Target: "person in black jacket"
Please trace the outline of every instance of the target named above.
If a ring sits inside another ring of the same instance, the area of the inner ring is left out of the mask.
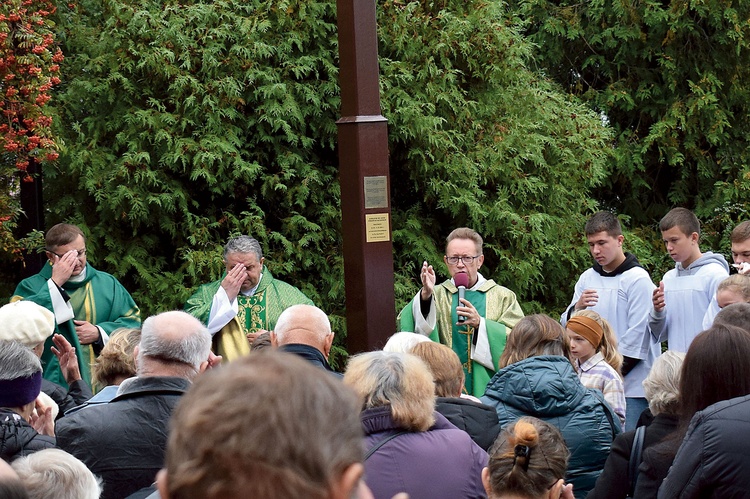
[[[163,465],[170,416],[181,396],[187,391],[193,378],[209,366],[210,346],[211,338],[205,326],[184,311],[170,311],[151,317],[143,322],[141,338],[136,354],[137,376],[121,384],[117,396],[108,403],[92,406],[60,419],[57,426],[58,445],[85,463],[94,474],[102,478],[104,486],[102,499],[120,499],[155,482],[156,474]]]
[[[649,408],[654,417],[652,423],[646,428],[642,451],[659,443],[677,430],[678,423],[679,381],[682,364],[686,354],[669,351],[657,358],[643,383],[645,394],[649,402]],[[588,494],[587,499],[623,499],[629,494],[633,493],[636,477],[630,477],[628,471],[636,431],[632,430],[616,436],[603,470],[596,482],[595,488]],[[630,483],[632,478],[633,491]]]
[[[685,438],[670,470],[659,491],[658,498],[663,499],[677,499],[719,498],[723,499],[746,498],[750,489],[750,458],[747,451],[747,443],[750,438],[750,396],[744,396],[716,403],[697,413],[693,418]]]
[[[680,419],[678,431],[661,443],[645,451],[634,495],[639,499],[657,498],[657,492],[668,472],[693,416],[697,413],[718,402],[750,394],[750,333],[741,328],[720,323],[716,323],[709,329],[696,336],[689,348],[682,366],[680,382]]]
[[[42,449],[55,447],[54,428],[51,412],[51,408],[47,408],[40,416],[34,416],[36,398],[40,392],[42,369],[39,358],[30,350],[18,342],[0,340],[0,457],[8,462]]]
[[[435,388],[436,402],[436,411],[440,413],[454,425],[468,433],[474,442],[487,452],[500,431],[497,414],[494,408],[480,402],[472,397],[462,395],[464,384],[464,372],[460,361],[456,353],[450,348],[439,343],[429,341],[416,344],[409,353],[418,356],[426,363],[433,375]]]

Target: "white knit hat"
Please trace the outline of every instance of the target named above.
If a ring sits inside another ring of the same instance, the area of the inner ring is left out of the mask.
[[[28,347],[32,348],[45,341],[53,332],[55,328],[55,316],[51,311],[31,301],[21,300],[0,307],[0,339],[20,342]]]

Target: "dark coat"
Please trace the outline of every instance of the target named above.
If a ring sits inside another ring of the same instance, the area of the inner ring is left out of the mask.
[[[37,451],[49,448],[55,448],[55,438],[37,433],[35,429],[29,424],[16,412],[6,408],[0,408],[0,458],[8,462],[10,462],[17,458],[26,456]]]
[[[169,419],[178,401],[191,384],[187,379],[176,377],[139,377],[121,386],[121,393],[108,403],[91,406],[60,419],[56,428],[59,447],[83,461],[95,475],[100,476],[104,483],[102,499],[123,498],[153,483],[157,472],[163,467]]]
[[[494,442],[500,430],[497,415],[493,407],[467,399],[456,397],[437,397],[436,402],[436,410],[458,428],[467,432],[475,443],[487,452]]]
[[[623,499],[628,495],[629,482],[628,471],[630,456],[632,451],[635,434],[635,429],[618,435],[614,441],[603,471],[596,482],[595,488],[588,494],[587,499]],[[678,416],[667,414],[658,414],[646,429],[644,439],[641,456],[643,461],[645,451],[663,440],[677,430],[678,424]],[[653,497],[655,497],[656,490],[654,488]],[[641,495],[636,495],[639,499]]]
[[[300,357],[314,365],[329,372],[338,378],[343,378],[342,374],[334,371],[321,351],[316,348],[309,345],[293,343],[280,346],[278,350],[294,354]]]
[[[671,468],[658,493],[659,499],[683,499],[706,498],[736,499],[747,498],[750,493],[750,453],[748,453],[748,443],[750,439],[750,395],[715,403],[694,415]]]
[[[536,356],[519,361],[500,370],[491,379],[481,400],[496,409],[500,426],[504,427],[523,416],[533,416],[556,426],[561,432],[571,453],[566,480],[573,484],[576,498],[583,498],[594,486],[596,480],[604,466],[614,437],[620,432],[619,420],[598,390],[588,389],[582,385],[570,361],[562,356]]]
[[[390,499],[399,492],[407,492],[411,499],[465,499],[486,497],[481,480],[481,471],[488,461],[488,455],[470,439],[468,434],[452,425],[440,413],[435,413],[435,424],[425,432],[410,432],[400,435],[386,443],[365,461],[365,479],[376,499]],[[391,416],[390,407],[385,406],[362,411],[361,418],[365,434],[366,449],[368,450],[390,435],[401,431]]]

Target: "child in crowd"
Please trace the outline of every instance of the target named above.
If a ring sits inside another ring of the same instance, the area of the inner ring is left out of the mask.
[[[585,310],[576,313],[569,319],[566,326],[571,348],[571,355],[581,382],[585,387],[600,390],[620,420],[621,426],[625,427],[626,411],[626,405],[623,381],[619,371],[622,364],[622,356],[617,352],[615,336],[606,320],[593,311]]]
[[[482,481],[489,498],[520,497],[532,499],[573,499],[572,485],[565,485],[564,480],[568,463],[569,453],[562,435],[557,428],[546,422],[533,417],[523,417],[504,429],[491,449],[489,462],[482,472]]]
[[[652,309],[649,316],[649,326],[655,338],[659,341],[667,341],[670,350],[686,352],[694,337],[703,330],[706,324],[710,325],[719,309],[715,296],[719,283],[728,277],[729,265],[722,255],[708,251],[704,253],[699,248],[700,224],[697,218],[691,211],[684,208],[674,208],[661,219],[660,226],[663,240],[670,256],[675,262],[675,268],[666,273],[652,297]]]
[[[719,285],[717,289],[716,295],[718,306],[721,309],[731,304],[745,302],[750,302],[750,275],[735,274],[722,281]]]

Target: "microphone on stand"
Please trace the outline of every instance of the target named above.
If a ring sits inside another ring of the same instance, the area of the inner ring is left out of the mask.
[[[461,300],[465,298],[465,294],[466,288],[469,284],[468,279],[468,274],[464,272],[460,272],[453,275],[454,282],[458,290],[458,306],[462,306]],[[464,322],[466,319],[466,317],[458,315],[458,322]]]

